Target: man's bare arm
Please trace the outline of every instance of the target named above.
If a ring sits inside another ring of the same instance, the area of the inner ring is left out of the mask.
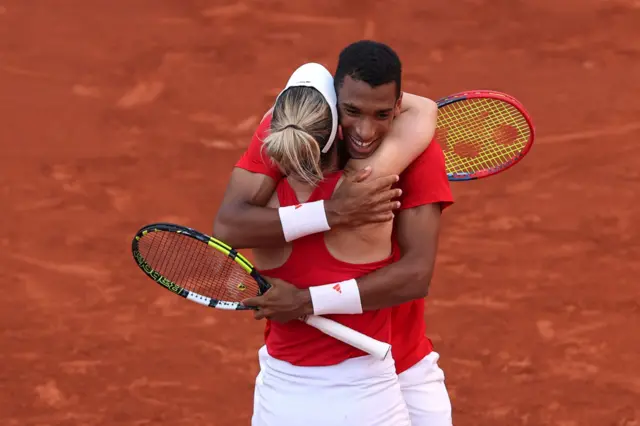
[[[438,244],[441,213],[441,203],[434,203],[419,206],[401,211],[397,216],[396,223],[401,253],[400,260],[357,279],[362,310],[367,311],[396,306],[409,301],[423,298],[427,295],[434,268]],[[256,319],[269,318],[283,323],[307,314],[313,314],[314,310],[309,289],[300,289],[289,283],[278,279],[267,277],[272,287],[268,292],[261,296],[242,301],[249,306],[257,306],[261,309],[254,314]]]
[[[275,190],[277,183],[270,177],[235,167],[232,174],[214,224],[214,236],[237,249],[280,246],[286,243],[278,209],[265,207]],[[399,202],[390,201],[400,195],[400,189],[389,189],[398,179],[397,175],[386,176],[367,182],[363,182],[372,170],[366,170],[352,175],[344,182],[340,191],[335,193],[331,199],[324,202],[325,214],[330,227],[345,225],[355,226],[367,223],[384,222],[390,220],[393,216],[392,210],[399,208]]]
[[[282,245],[285,240],[277,209],[264,208],[274,192],[277,184],[271,177],[234,167],[214,224],[214,236],[236,248],[260,247]]]
[[[376,164],[376,170],[363,164],[346,172],[345,179],[329,200],[323,201],[327,225],[332,228],[336,226],[346,226],[355,227],[369,223],[385,222],[393,218],[393,211],[400,207],[399,203],[392,199],[400,196],[400,190],[389,187],[397,181],[398,176],[387,170],[402,170],[429,144],[435,125],[437,110],[433,101],[406,93],[401,115],[396,121],[396,125],[373,158],[383,157]],[[259,248],[280,245],[286,242],[278,209],[264,209],[277,184],[273,179],[265,175],[250,172],[240,168],[234,168],[221,207],[215,220],[214,235],[236,248]]]

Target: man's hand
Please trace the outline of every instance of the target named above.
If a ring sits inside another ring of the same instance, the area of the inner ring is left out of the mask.
[[[265,318],[282,323],[297,319],[305,315],[312,314],[313,310],[311,302],[310,292],[306,289],[300,289],[280,279],[265,277],[272,287],[263,295],[243,300],[242,303],[247,306],[258,307],[259,309],[254,314],[254,318],[258,320]]]
[[[345,179],[334,192],[330,200],[324,202],[328,222],[330,227],[339,226],[358,226],[369,223],[385,222],[394,219],[393,211],[401,206],[399,201],[391,201],[401,195],[401,189],[390,189],[400,178],[396,175],[381,177],[370,182],[363,182],[371,173],[371,167],[366,168],[345,177]]]

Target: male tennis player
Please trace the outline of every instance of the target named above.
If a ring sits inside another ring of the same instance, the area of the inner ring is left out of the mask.
[[[433,141],[420,157],[401,174],[398,186],[402,189],[401,206],[395,217],[394,243],[399,245],[402,255],[400,260],[355,280],[342,281],[339,288],[355,289],[360,298],[351,309],[355,313],[393,306],[392,343],[397,372],[413,426],[450,426],[452,422],[450,401],[444,383],[444,374],[437,364],[439,356],[425,335],[424,304],[433,270],[437,250],[441,210],[453,202],[444,166],[444,157],[439,146]],[[216,220],[215,235],[237,247],[261,247],[278,246],[303,236],[326,231],[337,226],[348,226],[385,219],[382,213],[374,213],[375,219],[368,217],[372,205],[382,207],[371,197],[375,190],[388,186],[389,181],[376,183],[360,182],[364,174],[344,183],[327,202],[306,203],[294,210],[262,208],[272,195],[278,180],[282,179],[279,169],[261,156],[261,144],[271,122],[268,115],[259,126],[247,151],[236,165]],[[391,127],[394,116],[392,112],[401,95],[401,63],[393,50],[384,44],[360,40],[341,51],[334,78],[345,148],[352,158],[366,158],[376,150]],[[332,283],[309,290],[303,290],[282,281],[270,280],[274,287],[262,297],[249,300],[245,303],[260,307],[257,318],[266,317],[278,321],[287,321],[309,313],[322,314],[345,313],[345,307],[339,293],[333,290],[337,283]],[[394,208],[392,192],[384,191],[382,206]],[[351,195],[357,194],[357,201],[365,200],[360,207],[340,202]]]

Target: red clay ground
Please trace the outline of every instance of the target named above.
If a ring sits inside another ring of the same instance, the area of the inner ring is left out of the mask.
[[[505,175],[478,182],[453,184],[458,204],[447,211],[436,275],[428,304],[428,328],[441,356],[453,402],[456,425],[640,426],[639,248],[640,128],[640,45],[638,1],[476,0],[380,2],[326,0],[311,7],[311,0],[291,2],[265,1],[161,0],[33,2],[0,0],[1,263],[0,419],[3,426],[84,425],[249,425],[256,360],[262,326],[247,316],[213,311],[180,300],[149,282],[135,266],[130,256],[130,237],[142,224],[165,219],[209,231],[230,171],[260,117],[290,73],[300,63],[315,59],[333,69],[339,49],[356,38],[371,37],[391,43],[404,59],[406,90],[436,98],[465,89],[492,88],[515,95],[527,106],[536,121],[539,139],[528,159]]]

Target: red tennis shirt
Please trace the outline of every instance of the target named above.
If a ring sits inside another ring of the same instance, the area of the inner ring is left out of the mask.
[[[436,141],[432,141],[427,149],[406,169],[401,173],[397,187],[402,188],[401,210],[439,202],[443,209],[451,205],[454,200],[446,173],[444,155],[441,148]],[[391,333],[391,341],[398,375],[413,366],[433,350],[432,342],[426,337],[425,312],[425,301],[421,299],[408,302],[392,308]],[[268,133],[272,118],[268,114],[259,125],[248,148],[236,164],[236,167],[252,172],[266,175],[277,181],[283,178],[279,169],[262,151],[262,142]],[[398,248],[397,238],[394,231],[392,238],[393,245]]]

